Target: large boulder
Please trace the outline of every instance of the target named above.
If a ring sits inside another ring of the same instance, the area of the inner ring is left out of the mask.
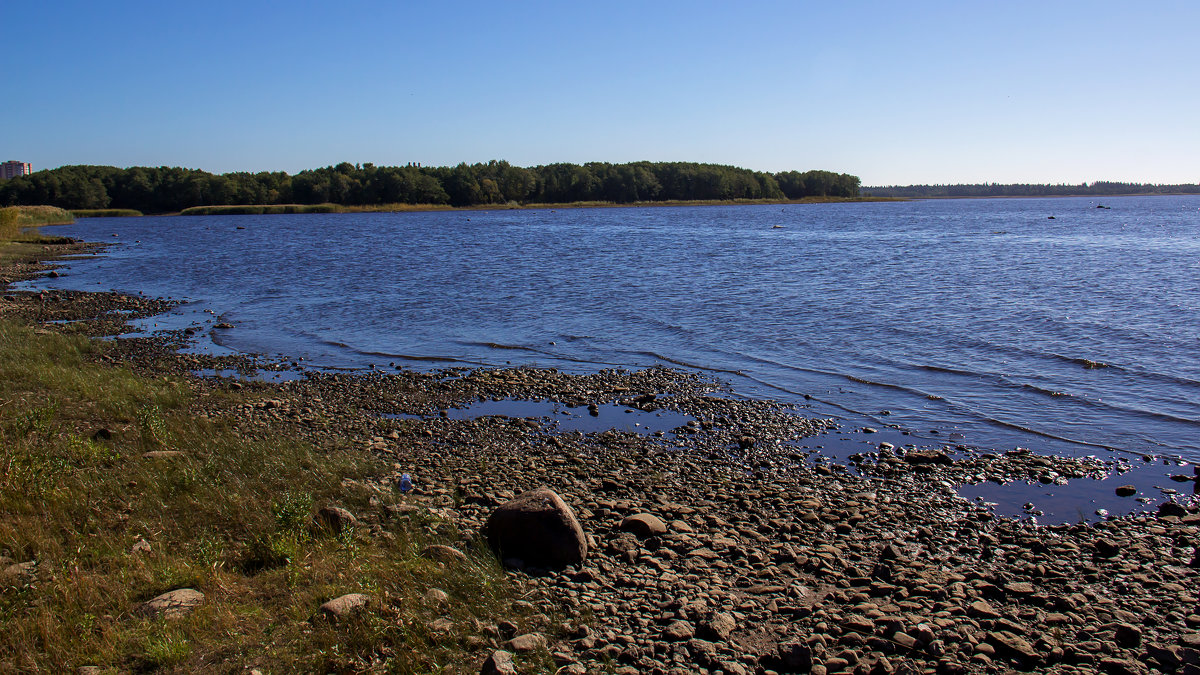
[[[483,531],[489,547],[503,560],[518,559],[527,566],[553,569],[581,563],[587,556],[587,539],[571,508],[554,492],[547,488],[539,488],[521,494],[498,507],[488,519]]]

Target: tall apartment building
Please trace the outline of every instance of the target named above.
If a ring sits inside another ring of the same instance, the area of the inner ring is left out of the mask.
[[[0,165],[0,178],[5,180],[32,173],[32,167],[30,163],[9,160]]]

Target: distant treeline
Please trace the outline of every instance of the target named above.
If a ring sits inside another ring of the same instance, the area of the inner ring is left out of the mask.
[[[897,198],[980,197],[1070,196],[1102,196],[1148,194],[1200,194],[1200,185],[1190,184],[1162,185],[1100,181],[1075,185],[1067,184],[995,184],[923,185],[875,187],[863,188],[864,194],[874,197]]]
[[[68,209],[132,209],[147,213],[177,212],[190,207],[216,205],[335,204],[348,205],[417,204],[464,206],[513,203],[634,202],[755,199],[801,199],[807,197],[858,197],[859,177],[826,171],[790,171],[773,174],[729,166],[694,163],[553,164],[529,168],[515,167],[502,160],[485,163],[447,167],[353,165],[348,163],[292,174],[277,172],[212,174],[201,170],[170,167],[117,167],[80,165],[40,171],[0,183],[0,205],[48,204]]]

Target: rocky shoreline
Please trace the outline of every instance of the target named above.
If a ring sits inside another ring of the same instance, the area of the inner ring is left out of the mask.
[[[193,414],[228,423],[253,439],[286,432],[325,446],[356,444],[388,459],[393,470],[360,487],[394,492],[403,473],[414,477],[412,503],[461,538],[462,547],[480,546],[480,530],[495,508],[527,490],[548,486],[573,508],[589,544],[584,563],[559,570],[524,568],[508,575],[523,595],[523,620],[476,627],[469,646],[497,672],[506,672],[494,652],[548,651],[563,672],[678,673],[936,673],[1029,671],[1071,673],[1200,672],[1200,514],[1194,501],[1166,502],[1155,513],[1088,523],[1045,526],[1001,518],[955,494],[954,485],[976,480],[1062,480],[1103,473],[1107,468],[1093,460],[1038,455],[1029,451],[996,454],[876,444],[851,458],[851,465],[812,462],[806,440],[835,426],[828,420],[807,419],[782,403],[734,397],[721,383],[668,368],[572,375],[549,369],[463,369],[335,374],[312,372],[281,382],[191,375],[200,369],[248,372],[289,367],[245,357],[177,353],[195,333],[184,331],[118,340],[105,357],[146,373],[184,376],[196,389],[234,389],[252,393],[256,402],[222,408],[211,395]],[[128,331],[125,322],[171,308],[171,300],[67,291],[39,293],[5,290],[0,309],[57,330],[97,337]],[[551,416],[457,415],[457,409],[497,400],[524,400],[643,421],[590,432],[563,430]],[[374,529],[412,514],[382,507],[356,516]],[[4,283],[53,271],[53,262],[3,271]],[[90,252],[90,244],[47,245],[46,257]],[[669,428],[653,428],[659,418],[680,422]],[[631,515],[651,526],[629,527]]]

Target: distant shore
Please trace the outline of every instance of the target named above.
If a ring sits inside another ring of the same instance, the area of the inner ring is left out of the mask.
[[[838,203],[910,201],[906,199],[861,197],[855,198],[825,197],[807,197],[799,200],[786,200],[768,199],[647,201],[626,203],[595,201],[555,203],[501,204],[485,204],[464,206],[429,204],[344,205],[331,203],[310,205],[301,204],[261,205],[231,205],[194,207],[175,213],[156,215],[249,215],[305,213],[366,213],[389,212],[470,211],[535,210],[557,210],[589,208],[627,208],[756,205],[797,205]]]

